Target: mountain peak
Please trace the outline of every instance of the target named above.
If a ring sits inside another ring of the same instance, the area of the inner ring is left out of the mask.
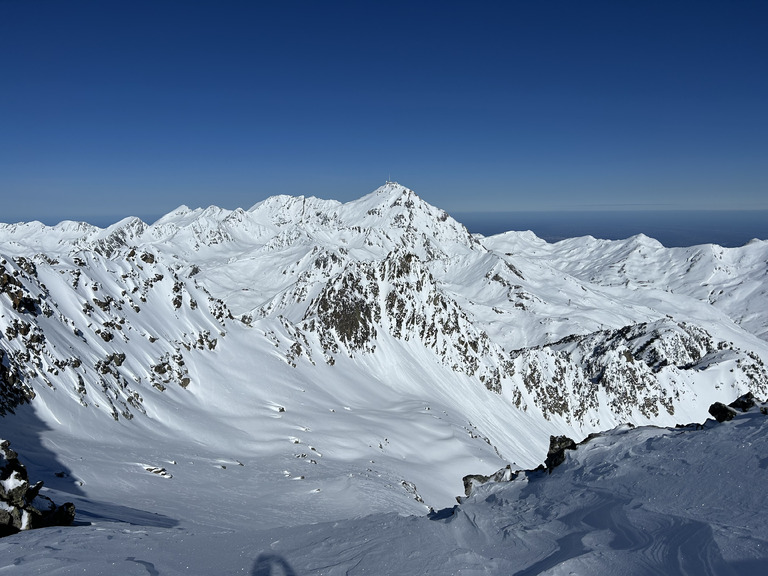
[[[386,183],[375,190],[374,193],[381,195],[400,195],[409,193],[413,194],[412,190],[402,185],[397,182],[391,181],[387,181]]]
[[[416,199],[420,197],[411,189],[397,182],[387,181],[385,184],[379,187],[372,192],[358,199],[361,201],[368,199],[374,199],[378,205],[398,205],[398,200],[410,198]]]
[[[438,210],[423,200],[411,189],[396,182],[388,182],[361,198],[350,203],[354,205],[358,204],[383,211],[387,211],[392,208],[400,207],[404,207],[411,210],[417,206],[424,210],[429,211]]]

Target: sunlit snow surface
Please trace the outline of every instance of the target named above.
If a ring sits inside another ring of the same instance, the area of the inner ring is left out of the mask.
[[[648,574],[763,574],[768,555],[768,497],[765,490],[768,447],[768,419],[755,408],[730,422],[681,429],[620,427],[567,452],[567,461],[551,473],[535,472],[509,483],[489,484],[475,489],[473,496],[453,510],[444,510],[433,516],[380,513],[340,521],[323,521],[313,512],[296,505],[290,492],[263,491],[257,461],[240,466],[192,454],[189,447],[172,447],[179,457],[172,480],[135,474],[126,462],[120,482],[114,453],[91,444],[88,497],[51,489],[47,494],[57,499],[73,498],[78,508],[78,526],[38,530],[0,539],[5,574],[315,574]],[[269,527],[276,518],[287,526]],[[345,496],[342,490],[335,497],[341,505]]]
[[[463,491],[462,475],[491,473],[511,462],[515,468],[533,468],[544,460],[550,434],[567,434],[577,439],[627,421],[665,425],[704,420],[711,401],[729,402],[745,389],[744,366],[768,358],[768,289],[765,284],[768,241],[727,250],[713,245],[668,250],[644,235],[613,243],[588,237],[549,244],[524,231],[474,238],[462,226],[403,187],[392,183],[347,205],[314,198],[274,197],[246,210],[180,208],[151,225],[129,218],[104,230],[78,223],[0,225],[0,253],[32,297],[46,290],[52,316],[15,311],[2,293],[0,349],[21,358],[26,350],[11,321],[33,321],[42,352],[25,366],[37,397],[0,420],[0,432],[55,503],[75,502],[77,526],[28,532],[0,539],[0,574],[558,574],[761,573],[757,560],[765,562],[765,417],[756,412],[702,431],[623,428],[584,445],[546,479],[535,477],[480,489],[453,514],[449,510]],[[647,416],[631,397],[619,406],[603,390],[582,422],[544,411],[520,374],[526,358],[553,363],[551,350],[577,358],[574,340],[546,348],[567,336],[602,335],[640,322],[672,334],[684,321],[707,330],[715,343],[728,343],[685,369],[669,364],[656,377],[676,409]],[[472,333],[487,335],[489,353],[466,359],[455,346],[442,356],[424,344],[415,328],[395,336],[392,318],[382,317],[372,351],[341,349],[328,364],[317,338],[302,322],[314,319],[313,299],[351,273],[378,275],[379,300],[405,286],[412,312],[443,321],[435,294],[464,315],[455,342]],[[517,356],[517,373],[502,380],[501,393],[489,390],[466,366],[476,359],[482,368],[523,347],[533,347],[530,356]],[[381,277],[380,270],[398,266],[406,254],[416,255],[405,284]],[[158,362],[175,354],[185,362],[170,366],[180,374],[159,388]],[[36,263],[36,279],[20,274],[19,255]],[[215,298],[224,302],[235,318],[215,312]],[[127,355],[120,365],[103,362],[121,351]]]

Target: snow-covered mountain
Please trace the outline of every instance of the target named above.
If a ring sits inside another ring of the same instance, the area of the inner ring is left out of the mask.
[[[576,439],[624,424],[669,426],[706,419],[711,402],[728,401],[745,392],[768,397],[768,287],[768,241],[754,241],[738,249],[714,246],[668,249],[642,235],[619,242],[580,238],[549,244],[524,231],[485,238],[468,232],[463,226],[398,183],[388,183],[365,197],[345,204],[309,197],[272,197],[246,210],[178,208],[151,225],[131,217],[104,229],[80,223],[0,225],[0,432],[53,493],[64,492],[93,523],[109,506],[126,507],[114,519],[143,518],[137,511],[159,509],[170,518],[183,506],[195,522],[212,511],[199,497],[226,489],[211,525],[238,531],[256,514],[261,528],[346,519],[372,513],[422,514],[454,504],[467,474],[489,474],[509,463],[533,469],[546,455],[550,435],[566,434]]]

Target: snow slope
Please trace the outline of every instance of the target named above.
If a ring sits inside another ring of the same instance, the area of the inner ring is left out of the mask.
[[[544,471],[522,473],[514,482],[483,485],[456,509],[428,518],[373,517],[338,528],[327,524],[272,532],[264,541],[271,553],[286,557],[300,574],[378,573],[459,574],[762,574],[768,554],[767,498],[762,487],[765,478],[768,418],[755,409],[733,421],[720,425],[711,420],[700,430],[694,426],[682,429],[620,427],[587,442],[568,454],[566,462],[549,475]]]
[[[254,550],[244,541],[260,529],[273,530],[326,521],[344,522],[374,514],[400,531],[401,514],[423,516],[428,510],[452,506],[467,474],[489,474],[511,462],[532,469],[543,460],[552,433],[577,438],[628,422],[640,425],[703,421],[712,401],[729,401],[749,389],[760,397],[768,396],[765,277],[768,242],[727,249],[711,246],[667,250],[644,236],[613,242],[582,238],[550,245],[529,233],[512,232],[489,238],[470,235],[463,226],[398,183],[388,183],[365,197],[345,204],[311,197],[273,197],[246,210],[178,208],[151,225],[131,217],[105,229],[67,221],[51,228],[38,223],[0,224],[0,437],[9,439],[35,479],[43,479],[54,501],[75,501],[81,525],[74,530],[43,531],[85,550],[101,550],[86,568],[98,574],[120,559],[120,570],[152,573],[140,551],[152,532],[167,550],[190,553],[194,567],[215,561],[192,549],[215,547],[242,560],[237,569],[246,571]],[[137,554],[114,555],[108,535]],[[183,572],[160,552],[161,573]],[[357,533],[366,520],[347,525]],[[176,534],[188,544],[170,545]]]
[[[380,512],[357,518],[301,524],[302,510],[283,499],[284,526],[270,527],[261,518],[275,504],[267,493],[241,491],[248,466],[219,471],[230,478],[226,484],[173,487],[173,481],[147,476],[146,493],[121,502],[76,496],[81,525],[22,533],[0,540],[9,573],[30,574],[282,574],[323,575],[346,574],[649,574],[762,574],[768,557],[767,503],[764,485],[768,439],[768,418],[755,408],[722,425],[710,420],[702,427],[666,428],[623,426],[595,437],[566,454],[566,461],[549,474],[545,471],[523,472],[512,482],[484,484],[460,505],[431,515],[409,516]],[[114,460],[107,452],[96,451],[93,459]],[[196,465],[214,467],[197,456]],[[193,463],[180,461],[177,467],[189,469]]]

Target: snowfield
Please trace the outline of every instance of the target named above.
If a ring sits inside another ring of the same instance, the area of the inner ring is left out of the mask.
[[[768,287],[768,241],[728,249],[712,245],[667,249],[644,235],[614,242],[581,237],[549,245],[529,232],[510,232],[492,237],[473,236],[459,223],[400,184],[390,183],[347,204],[307,197],[273,197],[246,210],[179,208],[150,225],[130,217],[106,229],[69,221],[50,228],[38,223],[0,225],[0,438],[9,440],[33,481],[44,480],[41,496],[76,504],[75,526],[25,531],[0,539],[1,572],[12,574],[728,574],[758,574],[766,559],[765,417],[757,407],[729,422],[674,429],[674,425],[706,421],[710,404],[729,401],[746,392],[768,398]],[[610,429],[567,453],[566,462],[552,471],[520,473],[513,481],[483,484],[465,496],[464,476],[536,468],[546,457],[551,435],[565,434],[577,440]]]
[[[176,484],[148,474],[142,476],[123,463],[123,484],[111,474],[119,472],[112,453],[96,449],[89,457],[93,495],[75,495],[70,491],[48,490],[53,497],[73,499],[78,509],[78,526],[27,531],[0,540],[8,574],[305,574],[310,575],[357,574],[762,574],[768,555],[767,498],[764,488],[768,442],[768,418],[755,408],[730,422],[685,428],[620,427],[599,436],[567,453],[566,462],[552,471],[525,472],[512,482],[483,484],[458,506],[432,514],[406,515],[386,511],[326,521],[293,504],[295,493],[257,493],[263,481],[257,471],[230,461],[225,471],[218,462],[197,455],[193,462],[184,448],[175,448],[186,457],[172,467],[183,475],[198,473],[195,479]],[[343,508],[346,492],[340,491],[333,496]]]

